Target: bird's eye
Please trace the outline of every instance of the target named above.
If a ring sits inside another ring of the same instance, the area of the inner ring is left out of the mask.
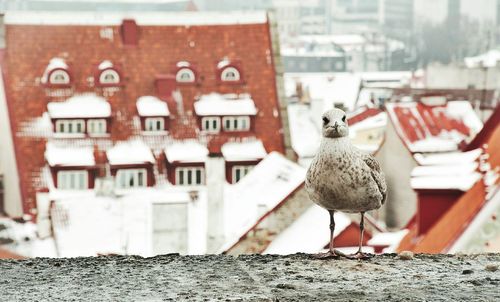
[[[346,116],[345,114],[342,118],[342,120],[345,124],[346,120]]]
[[[329,120],[327,117],[323,117],[323,122],[324,124],[328,124]]]

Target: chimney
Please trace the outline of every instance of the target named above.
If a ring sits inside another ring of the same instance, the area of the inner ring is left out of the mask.
[[[137,46],[138,42],[138,27],[134,19],[125,19],[122,21],[121,30],[122,40],[124,45],[135,46]]]
[[[417,205],[417,215],[418,235],[426,234],[436,222],[453,206],[463,193],[463,191],[450,189],[446,190],[426,189],[416,190],[418,198]]]
[[[223,157],[212,157],[208,156],[205,164],[206,170],[207,200],[208,198],[207,245],[207,253],[217,253],[225,241],[224,224],[224,202],[223,198],[225,177],[225,162]]]

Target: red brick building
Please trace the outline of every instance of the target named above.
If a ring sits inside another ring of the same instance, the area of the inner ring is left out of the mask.
[[[273,40],[270,23],[265,13],[228,14],[183,12],[174,14],[152,13],[122,14],[68,13],[7,13],[5,17],[6,46],[2,63],[2,73],[10,130],[12,164],[17,167],[18,175],[5,171],[6,190],[19,190],[19,194],[6,192],[5,209],[9,215],[36,214],[36,192],[50,189],[44,171],[49,167],[55,188],[63,183],[70,189],[93,188],[96,177],[116,177],[124,187],[149,186],[161,183],[179,184],[174,180],[182,176],[184,184],[203,185],[203,163],[179,162],[183,169],[176,172],[169,171],[176,164],[168,159],[168,148],[187,139],[196,141],[207,149],[206,156],[222,156],[221,148],[226,142],[260,141],[267,153],[274,151],[285,153],[285,134],[287,128],[278,97]],[[121,152],[138,152],[130,162],[110,163],[109,156],[116,157]],[[47,149],[48,144],[63,155],[51,166]],[[255,164],[263,156],[243,155],[244,164]],[[237,171],[238,176],[226,175],[227,180],[238,178],[247,169]],[[66,169],[69,173],[57,175]]]

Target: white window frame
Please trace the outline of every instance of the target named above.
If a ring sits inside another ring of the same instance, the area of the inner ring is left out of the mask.
[[[62,120],[56,120],[55,125],[55,133],[70,134],[84,134],[85,132],[85,120],[81,119],[73,119],[69,120],[65,119],[60,119]],[[78,125],[82,126],[81,127],[81,131],[80,132],[76,131]],[[60,131],[61,127],[62,124],[63,126],[64,131]],[[69,131],[69,130],[71,124],[71,131]]]
[[[88,189],[88,170],[63,170],[57,172],[57,188],[63,190],[83,190]]]
[[[254,165],[236,165],[232,167],[232,174],[231,181],[232,179],[232,184],[234,184],[241,180],[244,177],[254,168]],[[237,170],[241,171],[240,172],[240,177],[241,178],[237,179]]]
[[[249,131],[250,129],[250,117],[248,116],[225,116],[227,117],[223,117],[223,119],[222,123],[224,131]],[[229,121],[229,128],[227,123],[227,122]],[[242,126],[244,125],[245,127]]]
[[[99,83],[102,84],[119,84],[120,82],[120,76],[118,72],[116,70],[112,69],[106,69],[101,72],[99,76]],[[112,79],[107,79],[108,74],[112,76]]]
[[[98,136],[107,134],[107,126],[106,119],[91,119],[87,120],[87,133],[92,136]],[[98,130],[100,131],[95,131]]]
[[[204,167],[179,167],[177,168],[176,169],[176,174],[175,172],[176,180],[175,178],[176,185],[185,186],[191,186],[204,185],[205,183],[205,171]],[[200,182],[196,181],[196,171],[200,171]],[[190,172],[191,174],[191,182],[189,182],[189,178],[188,176]]]
[[[183,67],[178,70],[176,74],[176,81],[182,83],[190,83],[195,82],[196,78],[195,73],[191,69],[187,67]],[[187,78],[183,78],[184,74],[185,75],[189,76]]]
[[[149,118],[145,118],[145,126],[144,130],[147,132],[161,132],[165,131],[165,119],[161,117],[147,117]],[[160,124],[160,129],[158,129],[158,121]],[[148,127],[151,126],[153,127]]]
[[[220,77],[221,81],[230,82],[235,82],[240,81],[241,77],[239,70],[237,68],[230,66],[223,69]],[[230,73],[234,73],[234,77],[229,77]]]
[[[116,173],[116,186],[121,189],[140,188],[147,187],[147,170],[143,168],[139,169],[118,169]],[[131,186],[130,181],[134,182]],[[138,174],[142,173],[142,177]]]
[[[201,120],[201,125],[202,131],[204,131],[208,133],[219,133],[221,128],[220,121],[220,117],[203,117]],[[208,121],[209,126],[207,129],[206,124]],[[214,125],[214,121],[215,123],[215,128]]]
[[[69,84],[70,82],[70,78],[69,74],[66,70],[58,69],[51,72],[49,78],[49,83],[58,85],[61,84]],[[57,79],[58,76],[62,76],[62,79]]]

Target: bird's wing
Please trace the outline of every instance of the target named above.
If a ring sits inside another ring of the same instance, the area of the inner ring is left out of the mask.
[[[385,201],[387,197],[387,187],[384,174],[381,169],[379,164],[377,160],[370,154],[362,152],[362,158],[366,165],[370,168],[371,174],[371,175],[375,181],[379,189],[379,190],[383,197],[382,201],[382,205]]]

